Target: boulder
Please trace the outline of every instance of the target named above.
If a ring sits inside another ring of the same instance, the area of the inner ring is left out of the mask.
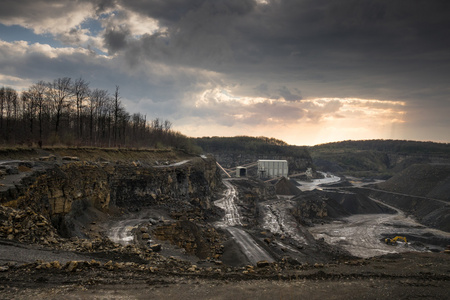
[[[81,160],[77,157],[65,156],[61,158],[63,159],[61,160],[68,161],[79,161]]]
[[[66,269],[68,272],[72,272],[75,271],[78,265],[78,261],[70,261],[66,263]]]
[[[268,266],[271,264],[266,260],[261,260],[263,261],[258,261],[257,263],[257,267],[259,268],[263,268]]]
[[[161,251],[162,247],[161,248],[161,244],[153,244],[152,246],[151,244],[149,248],[154,252],[158,252]]]

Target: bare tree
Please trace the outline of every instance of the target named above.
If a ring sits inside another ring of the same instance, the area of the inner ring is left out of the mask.
[[[116,87],[114,95],[114,138],[114,145],[116,145],[117,141],[118,127],[119,115],[121,107],[121,103],[119,95],[119,87],[117,84]]]
[[[164,123],[163,128],[164,126],[164,131],[166,132],[170,131],[170,130],[172,126],[172,124],[169,120],[165,120]]]
[[[29,133],[26,135],[28,135],[32,138],[33,138],[34,132],[34,122],[36,110],[36,106],[34,102],[32,101],[32,97],[29,91],[24,91],[21,96],[22,104],[22,116],[24,125],[28,123],[29,129]]]
[[[79,138],[83,137],[82,136],[82,132],[83,126],[81,119],[81,114],[83,106],[83,102],[88,98],[90,93],[89,84],[88,82],[81,78],[79,78],[74,82],[73,89],[73,93],[76,97],[76,109],[77,119],[76,126],[78,133]]]
[[[78,136],[80,143],[102,146],[156,146],[189,147],[188,139],[171,129],[172,125],[170,121],[157,118],[148,122],[146,116],[140,113],[130,114],[122,105],[118,87],[117,85],[114,94],[110,96],[107,90],[96,89],[91,91],[87,82],[81,78],[72,83],[71,78],[63,77],[50,82],[39,81],[31,86],[20,95],[14,89],[6,87],[0,87],[0,142],[13,143],[17,142],[38,140],[41,146],[43,142],[56,141],[58,137],[62,143],[70,143],[71,136]]]
[[[30,87],[28,91],[29,93],[30,99],[34,104],[37,110],[38,115],[39,129],[39,140],[42,144],[43,120],[43,116],[45,108],[45,104],[46,100],[45,96],[48,86],[44,81],[40,81]]]
[[[0,129],[4,129],[3,128],[4,110],[6,101],[5,94],[5,87],[2,87],[0,90]]]
[[[47,95],[51,102],[52,102],[53,108],[55,115],[55,135],[57,135],[59,130],[60,120],[63,110],[66,106],[66,102],[71,95],[73,90],[71,84],[71,78],[66,77],[62,78],[54,79],[53,83],[48,83]]]
[[[9,138],[12,134],[11,130],[14,125],[15,121],[17,117],[18,99],[18,93],[14,89],[7,87],[4,91],[4,99],[6,110],[6,121],[5,136],[8,141],[10,139]],[[13,125],[10,124],[13,123]]]
[[[98,114],[99,109],[106,100],[108,97],[108,93],[106,90],[96,89],[94,90],[93,90],[89,98],[88,99],[88,107],[87,105],[89,116],[89,126],[90,138],[92,142],[94,139],[94,122]]]

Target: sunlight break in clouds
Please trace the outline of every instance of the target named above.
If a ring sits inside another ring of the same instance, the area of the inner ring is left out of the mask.
[[[202,92],[195,104],[198,111],[209,111],[208,120],[196,123],[208,125],[183,126],[183,130],[188,134],[194,136],[229,135],[261,135],[281,138],[292,144],[312,144],[349,139],[391,138],[392,128],[405,122],[405,102],[373,99],[345,98],[322,98],[308,99],[295,102],[278,99],[271,99],[259,97],[238,97],[231,95],[228,91],[218,88]],[[229,131],[233,126],[233,132]]]
[[[52,80],[59,77],[84,78],[94,87],[109,89],[120,86],[123,103],[130,111],[171,120],[182,133],[195,136],[208,135],[262,135],[280,138],[294,144],[312,144],[343,139],[380,138],[449,141],[450,88],[446,79],[450,77],[448,0],[409,1],[407,6],[394,1],[315,1],[262,0],[218,1],[195,0],[191,1],[166,0],[162,1],[20,0],[1,0],[0,8],[0,86],[9,86],[21,90],[40,80]]]

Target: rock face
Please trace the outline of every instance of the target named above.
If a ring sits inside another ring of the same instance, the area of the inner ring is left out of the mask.
[[[153,232],[155,237],[160,240],[170,241],[173,244],[185,249],[187,253],[195,255],[201,259],[212,258],[217,258],[222,252],[219,235],[213,227],[209,226],[201,226],[192,222],[187,220],[183,220],[171,224],[159,226]]]
[[[2,193],[1,204],[21,209],[30,208],[47,218],[62,236],[68,237],[78,232],[73,220],[92,208],[105,212],[115,208],[138,208],[153,205],[163,205],[168,206],[169,210],[192,210],[196,208],[204,210],[211,207],[211,195],[221,182],[220,176],[213,158],[193,157],[181,164],[168,164],[156,167],[152,164],[88,162],[82,161],[71,161],[65,164],[53,164],[43,171],[31,175],[21,182],[22,188],[14,193]]]
[[[138,167],[123,165],[118,166],[110,174],[109,182],[111,187],[111,192],[112,204],[121,207],[139,207],[151,205],[171,205],[175,201],[178,205],[177,209],[182,210],[189,209],[192,205],[207,209],[211,208],[211,199],[212,193],[218,186],[221,180],[214,159],[210,158],[206,159],[199,158],[195,158],[187,162],[177,166],[163,166],[155,168]]]
[[[295,203],[294,209],[292,211],[293,215],[298,219],[300,223],[309,225],[315,222],[321,222],[326,219],[331,219],[340,218],[356,214],[371,214],[394,213],[395,211],[385,206],[383,206],[373,201],[366,196],[359,193],[344,192],[338,191],[329,191],[323,192],[313,191],[304,192],[291,200]]]

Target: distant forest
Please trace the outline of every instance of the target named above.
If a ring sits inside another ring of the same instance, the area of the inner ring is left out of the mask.
[[[338,152],[347,152],[365,150],[377,151],[404,154],[429,154],[450,156],[450,144],[446,143],[425,142],[402,140],[360,140],[354,141],[348,140],[350,141],[345,141],[329,143],[313,146],[309,148],[312,153],[319,152],[325,152],[329,153]]]
[[[306,147],[289,145],[285,142],[274,138],[241,136],[237,136],[235,137],[203,137],[194,139],[196,144],[202,148],[205,152],[216,153],[225,152],[230,153],[253,154],[285,156],[302,157],[310,157],[309,153]]]
[[[169,147],[180,148],[190,151],[195,150],[189,138],[171,129],[172,125],[170,121],[158,119],[148,120],[146,116],[140,113],[129,114],[125,109],[121,101],[119,86],[116,86],[112,94],[103,89],[91,88],[89,83],[81,78],[75,80],[65,77],[56,79],[50,82],[39,81],[20,93],[9,87],[0,87],[0,144],[7,145],[26,145],[30,146],[55,145],[107,147]]]

